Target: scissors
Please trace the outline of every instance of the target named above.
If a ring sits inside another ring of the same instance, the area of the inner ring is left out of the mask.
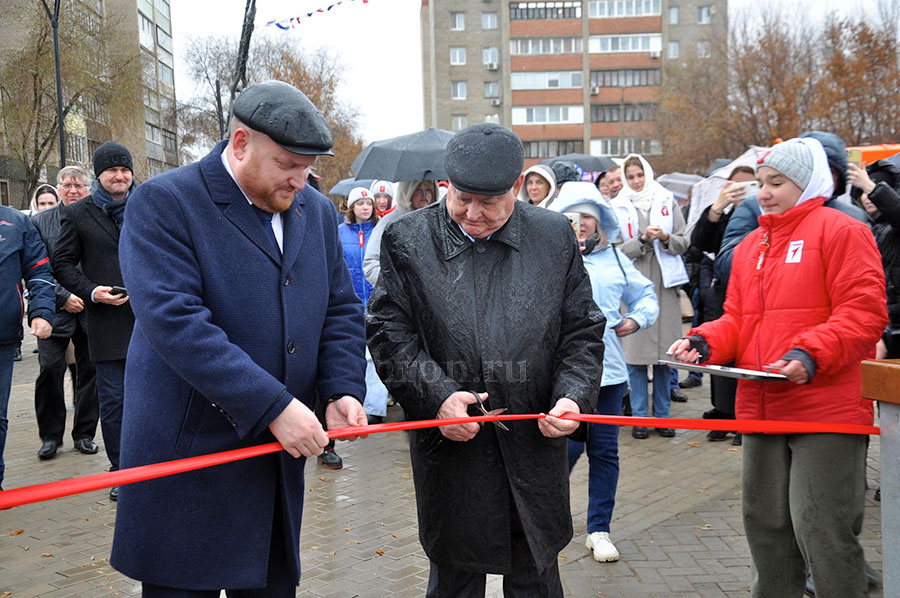
[[[473,391],[468,391],[473,394],[477,402],[478,409],[485,415],[498,415],[508,410],[505,408],[496,409],[488,411],[485,407],[483,402],[479,394]],[[492,423],[499,428],[505,431],[510,432],[509,428],[499,421],[493,421]]]

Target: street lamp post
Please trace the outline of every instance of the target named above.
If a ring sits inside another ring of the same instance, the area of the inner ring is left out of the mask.
[[[54,9],[52,14],[46,0],[41,0],[49,18],[53,34],[57,100],[59,143],[60,168],[66,167],[65,142],[65,136],[63,116],[63,100],[61,82],[58,29],[58,19],[61,0],[55,0]]]

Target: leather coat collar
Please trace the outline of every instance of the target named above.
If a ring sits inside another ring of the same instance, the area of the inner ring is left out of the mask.
[[[439,233],[441,237],[441,244],[445,260],[452,259],[469,247],[475,245],[462,231],[459,225],[451,219],[446,207],[446,198],[437,205]],[[487,240],[477,239],[476,243],[501,242],[518,251],[520,250],[520,239],[521,219],[519,207],[517,202],[507,222]]]

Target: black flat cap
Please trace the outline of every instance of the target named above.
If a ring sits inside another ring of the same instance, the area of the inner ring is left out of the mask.
[[[511,131],[497,124],[489,123],[480,123],[468,127],[456,133],[447,146],[444,161],[445,168],[451,183],[457,190],[472,194],[495,196],[504,194],[512,188],[522,171],[524,160],[524,151],[520,139]]]
[[[327,122],[322,114],[316,107],[301,91],[289,84],[274,79],[252,85],[243,91],[234,102],[233,107],[234,116],[247,126],[268,136],[279,145],[290,152],[302,155],[332,155],[333,137]]]

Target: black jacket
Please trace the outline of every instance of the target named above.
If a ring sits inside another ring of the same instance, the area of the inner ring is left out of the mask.
[[[519,201],[506,224],[488,240],[471,241],[449,217],[444,201],[405,215],[386,228],[381,245],[381,275],[371,297],[366,316],[368,342],[378,373],[411,419],[433,419],[444,400],[456,390],[488,391],[487,409],[507,408],[509,413],[546,413],[561,396],[577,401],[583,414],[592,412],[601,383],[605,318],[593,302],[591,285],[566,217]],[[508,422],[509,433],[487,424],[470,442],[450,442],[436,428],[410,432],[411,454],[418,509],[420,541],[430,560],[466,571],[501,573],[510,572],[510,512],[513,500],[538,568],[546,567],[572,538],[566,438],[548,439],[541,434],[535,420]]]
[[[888,310],[891,329],[900,333],[900,194],[884,182],[879,182],[869,197],[878,210],[872,223],[872,230],[881,255],[886,279]]]
[[[88,326],[88,342],[91,361],[125,360],[135,319],[129,302],[116,306],[92,302],[91,293],[96,286],[123,286],[118,251],[119,231],[113,220],[95,205],[90,196],[62,209],[60,217],[60,230],[57,244],[52,256],[52,263],[58,282],[84,300]]]
[[[75,330],[76,321],[80,320],[82,326],[86,331],[86,315],[85,311],[75,314],[66,311],[63,307],[72,293],[58,283],[55,288],[56,308],[52,336],[54,338],[70,338]],[[47,248],[48,255],[52,256],[59,237],[61,212],[64,208],[63,203],[48,209],[31,215],[32,222],[39,233]]]

